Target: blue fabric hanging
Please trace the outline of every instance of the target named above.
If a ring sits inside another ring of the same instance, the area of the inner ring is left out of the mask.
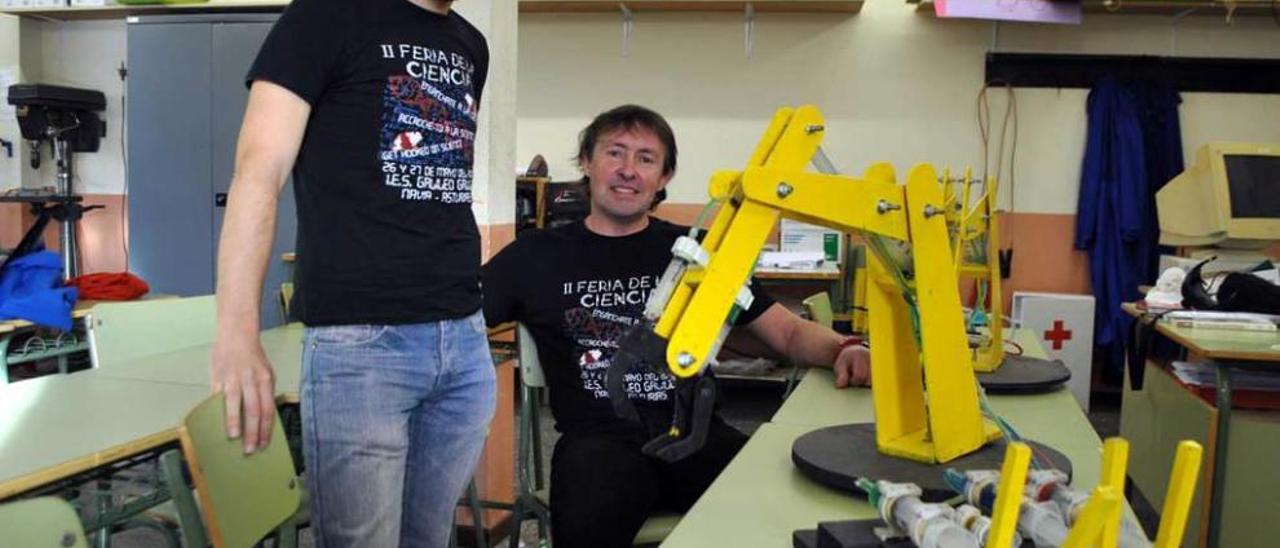
[[[1181,171],[1181,144],[1177,116],[1178,93],[1166,88],[1124,85],[1105,77],[1095,85],[1088,98],[1088,136],[1082,170],[1074,247],[1089,253],[1091,282],[1095,299],[1095,344],[1101,347],[1112,369],[1123,365],[1126,338],[1132,321],[1120,308],[1121,303],[1141,298],[1137,285],[1153,281],[1158,253],[1158,225],[1153,194],[1174,175]]]
[[[1159,275],[1158,266],[1160,254],[1173,254],[1175,249],[1158,244],[1159,227],[1155,199],[1156,193],[1171,180],[1185,170],[1178,107],[1181,102],[1180,94],[1168,86],[1157,84],[1139,85],[1137,95],[1141,110],[1141,124],[1143,129],[1148,189],[1148,205],[1150,212],[1148,229],[1152,242],[1144,247],[1146,251],[1145,268],[1139,276],[1140,283],[1152,285]]]
[[[77,288],[63,286],[63,274],[61,260],[57,254],[46,251],[38,251],[11,259],[0,273],[0,320],[13,319],[26,320],[38,325],[53,327],[66,331],[72,328],[72,310],[77,298]]]

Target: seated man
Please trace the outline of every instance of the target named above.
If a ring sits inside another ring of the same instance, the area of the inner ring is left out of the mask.
[[[618,339],[628,327],[640,321],[645,302],[671,258],[671,245],[689,229],[647,216],[658,194],[670,180],[676,168],[676,146],[671,129],[661,115],[640,106],[622,106],[601,114],[580,134],[578,162],[589,183],[591,211],[585,221],[524,236],[498,253],[483,270],[484,312],[490,326],[509,321],[524,322],[534,337],[545,372],[556,428],[563,434],[555,446],[551,466],[552,533],[557,548],[628,547],[647,516],[660,509],[687,511],[746,442],[746,436],[715,417],[704,449],[673,464],[644,456],[641,447],[671,424],[674,378],[665,373],[643,371],[641,382],[628,382],[627,393],[652,430],[615,417],[605,385],[605,374]],[[756,301],[736,321],[773,351],[795,364],[835,367],[837,386],[866,384],[869,374],[868,351],[831,330],[799,318],[752,286]]]

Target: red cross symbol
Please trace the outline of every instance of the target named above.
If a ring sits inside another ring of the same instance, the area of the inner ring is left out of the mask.
[[[1044,338],[1052,343],[1052,350],[1061,350],[1064,342],[1072,338],[1072,331],[1064,328],[1063,320],[1054,320],[1053,329],[1044,332]]]

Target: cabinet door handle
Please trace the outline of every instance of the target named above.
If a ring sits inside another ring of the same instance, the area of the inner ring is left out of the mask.
[[[214,203],[215,207],[225,207],[227,203],[227,193],[215,193],[214,199]]]

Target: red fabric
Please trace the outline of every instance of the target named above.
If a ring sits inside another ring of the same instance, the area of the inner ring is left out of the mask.
[[[848,336],[840,343],[840,349],[842,350],[847,347],[861,345],[866,347],[866,340],[859,336]]]
[[[124,301],[136,299],[149,292],[149,286],[144,280],[128,272],[118,273],[99,273],[80,276],[69,280],[68,284],[76,287],[79,291],[78,299],[83,300]]]

